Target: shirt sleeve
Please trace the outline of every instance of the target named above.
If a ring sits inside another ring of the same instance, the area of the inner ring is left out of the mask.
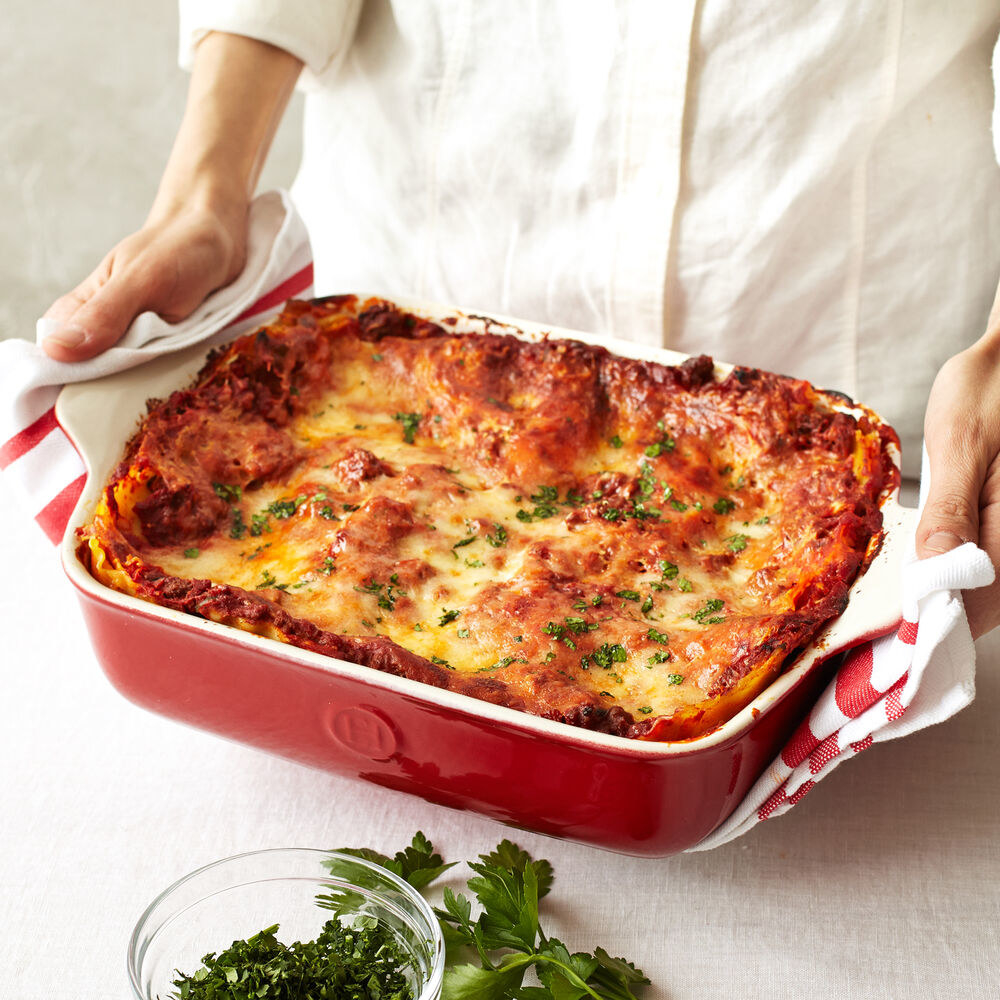
[[[348,48],[355,29],[362,0],[179,0],[179,61],[182,68],[191,70],[197,44],[213,30],[246,36],[271,44],[296,56],[305,64],[305,85],[324,73]]]

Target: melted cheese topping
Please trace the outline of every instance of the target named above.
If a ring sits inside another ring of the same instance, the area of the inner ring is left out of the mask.
[[[116,587],[149,597],[142,584],[122,584],[121,566],[134,581],[149,564],[174,580],[206,580],[258,594],[292,616],[342,636],[382,637],[446,671],[446,684],[476,694],[484,681],[501,686],[510,702],[556,718],[616,706],[640,724],[663,719],[656,736],[696,735],[736,710],[778,672],[789,653],[819,627],[801,608],[824,599],[830,560],[842,552],[846,509],[859,501],[842,483],[871,478],[873,433],[853,430],[848,452],[786,450],[775,460],[780,435],[760,432],[755,405],[726,414],[729,401],[714,382],[700,392],[661,391],[652,403],[632,389],[633,362],[595,404],[573,409],[574,355],[600,350],[552,342],[532,355],[513,351],[534,366],[506,377],[485,376],[487,340],[456,336],[365,340],[336,313],[325,325],[329,354],[281,431],[282,475],[247,479],[245,447],[234,449],[236,476],[227,480],[214,452],[208,473],[218,510],[210,531],[198,520],[183,542],[150,543],[149,508],[167,487],[174,510],[178,494],[162,458],[140,432],[90,531],[93,571]],[[196,427],[198,439],[221,440],[233,430],[211,432],[234,415],[216,406]],[[134,555],[108,556],[104,544],[116,524]],[[809,517],[804,497],[830,487],[842,492],[825,496]],[[217,373],[239,356],[240,341],[212,372]],[[191,456],[179,463],[192,476]]]

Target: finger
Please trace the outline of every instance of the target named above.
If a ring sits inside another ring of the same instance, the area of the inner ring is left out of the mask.
[[[43,315],[44,319],[50,320],[59,325],[65,325],[70,323],[73,316],[93,293],[93,289],[85,283],[54,301]]]
[[[74,310],[70,311],[71,303],[56,302],[51,310],[59,310],[55,318],[60,321],[60,326],[43,340],[42,347],[53,359],[70,362],[88,360],[119,341],[136,316],[146,309],[151,290],[147,282],[138,281],[126,274],[121,277],[113,277],[98,288]],[[71,293],[66,298],[71,299],[76,293]]]
[[[968,541],[979,542],[979,501],[985,477],[985,470],[975,452],[967,442],[975,437],[974,429],[966,428],[965,439],[932,444],[928,441],[928,455],[930,474],[930,487],[916,533],[916,549],[919,559],[949,551]]]
[[[983,495],[987,500],[980,508],[979,544],[991,558],[995,566],[1000,570],[1000,463],[994,463],[985,483]],[[1000,575],[997,580],[992,586],[967,591],[963,594],[971,632],[975,639],[1000,625]]]

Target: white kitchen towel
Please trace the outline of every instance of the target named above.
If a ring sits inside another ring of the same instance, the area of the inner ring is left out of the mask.
[[[312,251],[305,226],[285,191],[271,191],[257,197],[249,207],[247,263],[239,278],[213,294],[186,320],[171,325],[149,311],[139,316],[116,346],[85,362],[67,363],[52,361],[39,345],[55,324],[43,318],[37,322],[37,343],[18,338],[0,342],[0,466],[6,482],[19,492],[41,527],[53,542],[59,541],[85,481],[84,465],[55,419],[54,404],[63,384],[99,378],[196,344],[231,338],[258,324],[266,314],[275,312],[289,298],[311,295],[313,279]]]
[[[728,819],[693,850],[709,849],[739,836],[761,821],[785,813],[841,761],[878,741],[896,738],[952,716],[974,697],[974,650],[959,591],[991,583],[995,571],[986,554],[969,543],[952,552],[919,563],[911,550],[903,574],[903,621],[895,634],[861,644],[847,654],[832,682],[780,754]],[[63,383],[96,378],[198,343],[222,342],[251,328],[279,309],[287,298],[309,296],[312,284],[312,264],[307,232],[286,195],[274,191],[257,199],[251,209],[250,248],[247,268],[235,283],[213,294],[191,318],[171,326],[150,313],[139,316],[120,345],[87,362],[69,365],[51,361],[37,345],[21,340],[0,342],[0,468],[25,496],[28,508],[53,543],[60,541],[86,478],[83,463],[55,419],[54,402]],[[43,321],[39,322],[39,339],[47,331]]]
[[[708,850],[739,837],[760,822],[787,812],[840,763],[878,742],[894,739],[946,720],[971,703],[975,694],[975,651],[960,591],[991,584],[996,572],[987,554],[970,542],[931,559],[917,560],[912,538],[901,569],[902,621],[895,633],[865,643],[847,652],[834,678],[778,756],[728,818],[691,851]],[[924,451],[921,481],[920,508],[926,500],[930,479],[929,464]]]

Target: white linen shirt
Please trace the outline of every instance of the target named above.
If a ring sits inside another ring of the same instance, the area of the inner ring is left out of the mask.
[[[243,34],[283,47],[306,62],[304,157],[293,193],[313,236],[318,291],[404,294],[647,342],[794,375],[846,393],[880,411],[901,433],[905,473],[916,474],[926,394],[943,360],[982,334],[1000,269],[1000,176],[992,150],[990,56],[1000,23],[994,0],[901,0],[801,3],[790,0],[548,0],[181,0],[181,63],[190,67],[194,45],[211,29]]]

